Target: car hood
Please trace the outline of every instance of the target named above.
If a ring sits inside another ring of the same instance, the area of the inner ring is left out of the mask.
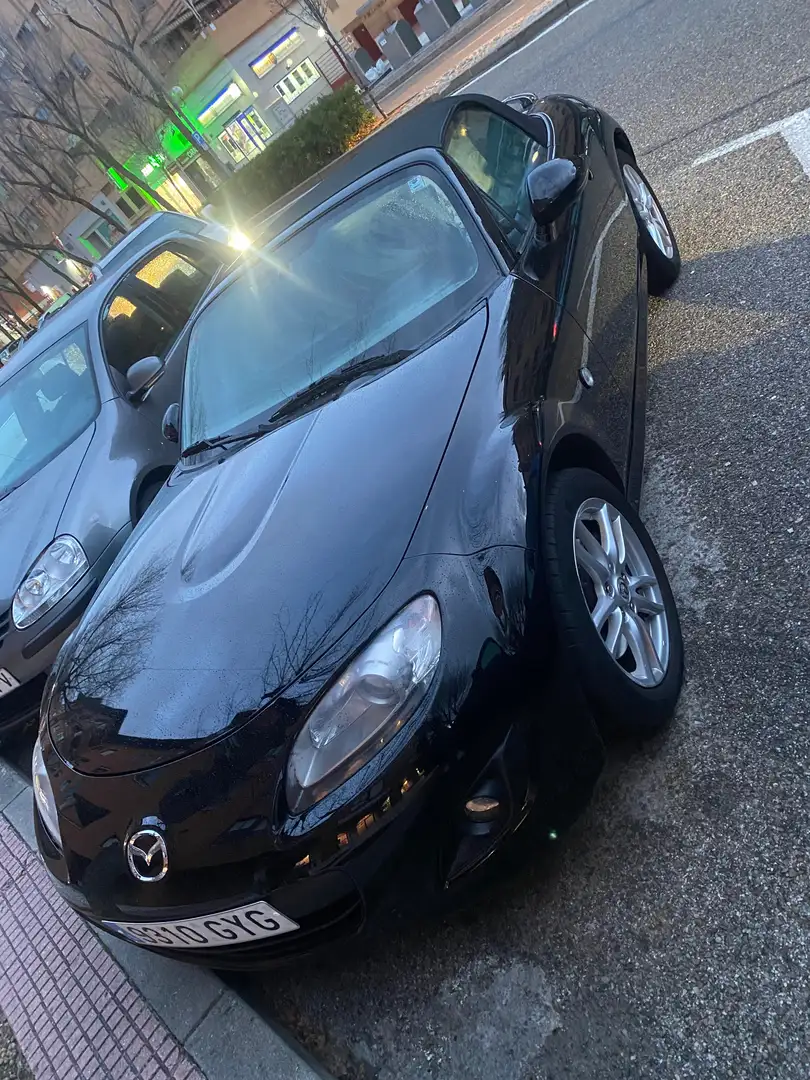
[[[0,499],[0,604],[3,611],[9,607],[14,594],[37,556],[57,535],[58,524],[72,487],[93,436],[94,423],[41,469],[16,488]]]
[[[371,380],[348,388],[343,395],[217,462],[179,474],[161,492],[61,654],[47,707],[52,741],[62,759],[79,772],[101,775],[147,769],[195,751],[243,723],[295,682],[316,693],[335,672],[317,670],[316,662],[377,599],[402,560],[442,458],[486,330],[487,312],[483,306],[458,328],[427,349]]]

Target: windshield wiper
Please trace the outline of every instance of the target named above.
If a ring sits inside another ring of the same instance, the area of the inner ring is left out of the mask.
[[[278,422],[291,417],[311,406],[322,399],[338,392],[357,379],[395,365],[411,355],[413,350],[399,350],[394,352],[372,356],[351,362],[322,377],[291,397],[275,410],[268,418],[247,431],[220,435],[202,439],[185,448],[181,453],[181,458],[187,458],[208,450],[256,440],[271,431]]]
[[[244,432],[214,436],[202,439],[181,450],[180,458],[185,458],[193,456],[207,450],[255,440],[266,434],[272,429],[273,425],[267,422],[263,422]]]
[[[397,364],[411,355],[413,350],[399,350],[390,353],[375,355],[351,362],[322,377],[291,397],[275,410],[268,418],[268,423],[274,423],[292,416],[325,398],[342,390],[352,382],[360,378]]]

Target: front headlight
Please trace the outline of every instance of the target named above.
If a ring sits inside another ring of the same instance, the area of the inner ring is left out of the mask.
[[[425,594],[408,604],[347,667],[315,707],[295,741],[288,764],[286,791],[290,809],[297,813],[313,805],[352,775],[387,743],[411,715],[424,696],[439,660],[441,648],[441,621],[438,604],[432,596]]]
[[[59,830],[57,810],[50,780],[46,770],[39,737],[37,738],[34,748],[32,762],[32,777],[34,796],[37,809],[47,832],[57,847],[61,850],[62,844]]]
[[[88,561],[80,542],[68,534],[55,539],[41,554],[29,571],[14,597],[12,608],[12,618],[17,629],[24,629],[35,622],[65,596],[88,569]]]

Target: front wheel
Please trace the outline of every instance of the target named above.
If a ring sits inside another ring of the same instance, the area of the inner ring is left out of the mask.
[[[666,573],[652,541],[638,515],[621,493],[601,475],[586,469],[565,469],[550,477],[543,513],[542,538],[548,577],[549,597],[571,673],[581,684],[602,728],[613,732],[643,736],[653,734],[666,724],[674,712],[683,679],[683,647],[678,613]]]
[[[662,294],[677,280],[681,269],[681,258],[676,239],[665,212],[651,186],[637,164],[629,155],[620,152],[618,157],[626,190],[639,228],[641,246],[647,262],[649,291],[654,295]]]

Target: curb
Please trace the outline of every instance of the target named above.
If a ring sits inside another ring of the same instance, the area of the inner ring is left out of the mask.
[[[514,36],[503,42],[489,53],[452,78],[447,84],[443,85],[440,92],[441,96],[447,96],[462,88],[482,75],[497,63],[507,58],[529,43],[543,31],[590,0],[557,0],[553,4],[545,9],[537,18],[517,32]]]
[[[147,952],[81,923],[94,933],[98,941],[169,1032],[179,1048],[193,1062],[207,1080],[333,1080],[330,1076],[288,1033],[277,1030],[211,972]],[[39,873],[44,874],[36,849],[33,826],[33,791],[26,778],[0,758],[0,825],[11,826],[30,853],[26,860]],[[52,904],[58,922],[77,918],[54,892]],[[46,1057],[41,1061],[31,1061],[38,1080],[55,1075]],[[9,1019],[25,1050],[33,1044],[16,1029],[27,1024],[25,1016],[18,1022],[10,1015]],[[41,1042],[49,1041],[48,1015],[45,1024],[39,1022],[37,1034]],[[85,1027],[91,1026],[91,1016],[83,1022]]]

